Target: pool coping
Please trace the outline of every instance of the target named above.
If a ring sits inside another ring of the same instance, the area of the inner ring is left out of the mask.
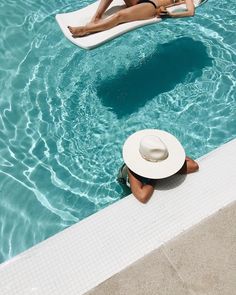
[[[154,295],[185,295],[215,294],[234,295],[236,287],[235,273],[236,271],[236,258],[235,253],[236,237],[235,233],[236,213],[236,201],[227,206],[202,221],[174,239],[166,243],[137,261],[86,293],[86,295]]]
[[[152,251],[174,238],[181,233],[236,200],[236,159],[235,155],[236,145],[236,138],[198,159],[200,166],[200,172],[185,177],[181,176],[176,176],[160,184],[151,200],[145,205],[141,204],[131,195],[115,203],[61,232],[31,248],[6,262],[0,265],[0,289],[2,295],[53,294],[62,294],[75,295],[83,294],[117,273]],[[223,176],[227,170],[227,178]]]

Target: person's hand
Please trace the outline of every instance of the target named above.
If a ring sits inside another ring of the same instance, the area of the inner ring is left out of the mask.
[[[170,17],[170,14],[164,6],[160,6],[160,8],[159,8],[157,13],[159,17],[163,18],[168,17]]]

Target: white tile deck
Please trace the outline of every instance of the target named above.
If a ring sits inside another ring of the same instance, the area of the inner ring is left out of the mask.
[[[162,181],[154,195],[148,204],[144,205],[138,202],[132,195],[106,208],[77,224],[17,256],[4,264],[0,265],[0,285],[1,295],[26,295],[30,294],[51,295],[78,295],[84,293],[158,247],[205,218],[232,202],[236,200],[236,139],[235,139],[200,159],[200,172],[187,176],[184,180],[180,176],[171,178],[167,181]]]

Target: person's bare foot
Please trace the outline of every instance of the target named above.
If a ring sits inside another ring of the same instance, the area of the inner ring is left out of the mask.
[[[82,27],[74,27],[68,26],[68,28],[72,35],[72,37],[76,38],[78,37],[82,37],[88,34],[88,32],[87,32],[85,27],[81,26]]]

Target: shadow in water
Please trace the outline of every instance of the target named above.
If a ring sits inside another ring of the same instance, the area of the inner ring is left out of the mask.
[[[97,94],[104,105],[112,109],[116,113],[118,118],[128,115],[136,111],[149,100],[160,94],[171,90],[179,83],[183,82],[191,71],[193,74],[191,80],[191,82],[202,74],[202,69],[207,66],[211,66],[213,60],[208,56],[206,48],[200,41],[195,41],[190,38],[185,37],[159,46],[157,52],[151,56],[146,58],[141,64],[128,70],[118,74],[117,76],[104,81],[100,81],[97,87]]]

